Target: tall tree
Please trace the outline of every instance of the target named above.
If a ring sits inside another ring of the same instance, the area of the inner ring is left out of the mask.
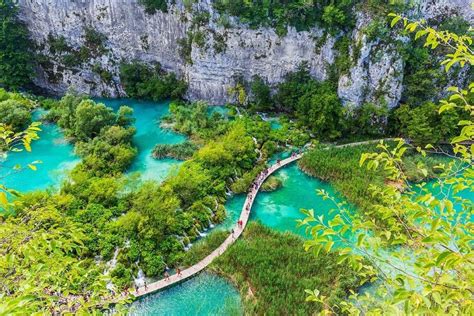
[[[31,48],[31,43],[26,26],[18,19],[18,9],[13,0],[0,0],[0,84],[8,88],[15,90],[31,83],[33,71],[33,54]]]

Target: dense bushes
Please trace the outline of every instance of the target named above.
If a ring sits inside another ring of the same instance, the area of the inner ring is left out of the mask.
[[[319,82],[311,77],[306,64],[301,64],[297,71],[293,72],[287,74],[284,81],[277,85],[275,95],[271,97],[270,89],[260,77],[254,77],[250,85],[251,89],[251,93],[248,106],[252,111],[276,111],[283,112],[296,119],[298,125],[303,127],[321,139],[333,139],[339,137],[342,131],[341,128],[343,117],[343,109],[342,104],[333,85],[329,81]]]
[[[281,35],[286,34],[287,28],[289,26],[295,27],[298,31],[307,30],[315,26],[322,26],[332,32],[351,28],[354,23],[354,17],[352,11],[354,2],[340,1],[335,3],[330,1],[316,1],[310,5],[301,1],[276,1],[270,2],[237,0],[233,1],[218,0],[214,2],[214,8],[222,15],[229,15],[238,17],[241,22],[248,24],[251,28],[266,27],[270,27],[275,28],[277,33]]]
[[[427,102],[417,107],[411,107],[407,105],[402,105],[393,112],[392,119],[392,127],[401,133],[404,137],[408,138],[416,144],[435,144],[443,141],[447,141],[458,134],[459,128],[457,123],[460,119],[460,116],[456,110],[452,110],[439,114],[438,112],[439,106],[431,102]]]
[[[81,314],[91,314],[94,310],[99,311],[106,308],[110,301],[114,300],[113,295],[106,287],[109,277],[103,275],[103,267],[86,254],[91,250],[83,243],[91,238],[81,224],[64,215],[61,210],[51,203],[44,203],[49,197],[45,194],[37,194],[34,198],[30,197],[22,200],[22,206],[17,215],[2,220],[0,234],[0,263],[0,273],[2,277],[2,291],[9,294],[0,298],[0,306],[2,313],[11,314],[58,314],[62,313]]]
[[[56,122],[64,131],[65,135],[69,137],[76,142],[76,152],[83,158],[81,163],[76,167],[75,172],[83,171],[87,174],[97,176],[113,175],[122,174],[131,163],[136,154],[136,150],[132,144],[132,140],[135,130],[131,125],[133,122],[133,110],[126,106],[120,107],[117,113],[103,104],[72,94],[68,94],[59,101],[52,104],[49,112],[47,118]]]
[[[145,11],[149,14],[153,14],[157,12],[158,11],[167,12],[168,10],[168,0],[140,0],[139,3],[143,5],[145,7]]]
[[[4,124],[10,127],[15,132],[19,132],[24,130],[31,122],[32,117],[30,112],[33,106],[33,101],[30,100],[17,93],[10,93],[0,88],[0,123]]]
[[[322,256],[310,255],[304,251],[302,238],[289,233],[282,234],[265,227],[258,223],[252,222],[247,225],[242,237],[222,255],[213,262],[211,269],[232,279],[240,290],[245,307],[246,313],[260,315],[284,315],[288,314],[301,315],[312,315],[322,310],[322,306],[318,304],[309,304],[305,303],[306,294],[304,289],[311,288],[318,288],[327,298],[327,302],[339,302],[347,297],[350,290],[356,290],[360,285],[358,281],[357,273],[346,264],[338,264],[337,255],[326,255]]]
[[[8,0],[2,0],[0,3],[0,86],[4,86],[11,89],[17,89],[29,85],[33,76],[33,56],[31,43],[26,26],[18,19],[17,15],[18,11],[16,1]]]
[[[195,138],[206,139],[210,139],[223,134],[226,130],[228,126],[226,121],[220,113],[214,111],[211,115],[207,114],[210,110],[208,106],[205,102],[199,101],[191,103],[177,102],[172,102],[169,109],[170,114],[162,119],[163,124],[172,126],[171,127],[176,131]]]
[[[120,78],[123,86],[128,96],[133,98],[150,99],[156,101],[161,101],[167,99],[181,99],[187,90],[187,84],[183,81],[178,79],[174,73],[169,73],[162,69],[161,65],[157,64],[152,66],[137,62],[127,64],[125,63],[120,66]]]

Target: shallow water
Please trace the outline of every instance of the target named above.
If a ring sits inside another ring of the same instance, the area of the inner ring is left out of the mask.
[[[242,310],[240,296],[236,288],[230,283],[221,277],[208,273],[202,273],[178,285],[172,287],[164,291],[149,295],[133,303],[129,311],[129,315],[157,315],[178,316],[209,315],[242,315]]]
[[[10,174],[7,170],[12,168],[0,168],[0,178],[8,173],[8,177],[1,180],[9,187],[24,192],[52,187],[57,188],[67,172],[73,168],[80,160],[74,153],[74,147],[65,140],[63,134],[58,126],[54,124],[44,123],[39,134],[40,139],[32,143],[32,152],[10,153],[5,163],[5,167],[12,167],[19,164],[26,167],[28,163],[38,160],[43,163],[37,165],[37,170],[33,171],[28,168],[23,168],[21,172]],[[139,101],[128,99],[95,99],[116,110],[122,105],[128,105],[134,109],[135,126],[137,130],[133,140],[138,149],[138,153],[128,172],[140,172],[142,180],[154,180],[159,182],[163,181],[171,170],[178,167],[181,161],[170,159],[155,160],[151,155],[152,150],[157,143],[173,144],[185,141],[185,136],[163,129],[159,125],[159,121],[162,116],[168,113],[169,102],[159,103]],[[34,114],[34,120],[39,120],[43,111],[37,110]]]
[[[313,209],[316,215],[324,215],[326,220],[334,217],[328,211],[335,206],[331,200],[325,200],[316,194],[316,189],[321,189],[326,191],[332,196],[336,196],[335,192],[329,184],[312,177],[307,176],[298,168],[296,162],[281,169],[274,174],[282,180],[283,187],[273,192],[260,192],[255,201],[251,211],[251,220],[258,220],[263,224],[279,231],[289,231],[307,237],[304,227],[297,228],[297,220],[305,217],[300,209]],[[245,195],[239,195],[232,198],[227,202],[226,207],[230,217],[235,222],[238,218],[245,199]]]
[[[63,134],[58,126],[54,124],[43,123],[39,133],[40,139],[32,143],[32,152],[25,151],[14,153],[9,153],[7,158],[0,171],[0,177],[7,176],[0,181],[8,187],[19,191],[26,192],[38,189],[45,189],[51,187],[56,188],[69,170],[70,170],[79,162],[79,158],[75,155],[73,146],[66,141]],[[35,161],[41,161],[41,163],[36,165],[37,170],[33,171],[26,166]],[[39,120],[43,111],[38,110],[33,113],[33,120]],[[11,169],[16,165],[23,166],[20,172],[11,173]]]
[[[171,170],[178,167],[181,161],[173,159],[163,159],[159,160],[155,159],[151,156],[152,151],[156,144],[175,144],[185,141],[185,136],[160,127],[160,119],[168,113],[169,106],[169,102],[165,102],[159,103],[133,100],[131,99],[95,99],[95,101],[104,103],[107,106],[112,107],[115,111],[122,105],[126,105],[134,109],[134,113],[136,132],[133,140],[138,149],[138,153],[128,172],[140,172],[142,180],[154,180],[159,182],[163,181]]]

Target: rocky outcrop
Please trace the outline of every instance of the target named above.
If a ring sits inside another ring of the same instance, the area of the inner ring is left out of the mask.
[[[242,26],[228,29],[214,23],[217,13],[213,12],[210,0],[203,0],[196,6],[205,9],[210,13],[210,21],[200,29],[205,39],[204,45],[193,43],[190,56],[193,63],[185,62],[181,56],[179,40],[187,38],[192,26],[192,17],[179,0],[167,13],[158,12],[152,15],[146,13],[137,0],[122,1],[118,0],[19,0],[21,17],[27,24],[34,40],[47,61],[41,64],[36,81],[38,85],[58,94],[64,93],[70,86],[77,91],[96,96],[120,97],[125,95],[120,83],[119,64],[123,61],[139,60],[147,62],[158,62],[167,70],[176,72],[189,82],[188,98],[193,99],[203,99],[213,104],[222,104],[232,99],[228,92],[238,77],[250,80],[252,76],[258,74],[272,84],[280,82],[288,72],[295,70],[302,62],[307,62],[312,75],[318,79],[328,78],[329,65],[333,64],[337,53],[335,46],[336,39],[329,36],[322,42],[323,31],[316,28],[309,32],[298,32],[290,28],[286,36],[280,37],[271,29],[252,30]],[[371,20],[359,14],[357,26],[352,35],[353,43],[351,50],[360,49],[348,73],[340,77],[338,92],[343,101],[357,106],[364,102],[384,100],[391,108],[398,103],[402,91],[403,61],[392,45],[385,45],[376,41],[368,42],[362,30]],[[71,47],[80,54],[85,42],[84,36],[85,28],[92,28],[105,35],[104,52],[89,57],[86,61],[64,63],[64,53],[51,53],[51,38],[64,38]],[[431,1],[421,1],[418,11],[436,16],[448,2],[438,1],[441,5],[428,5]],[[450,6],[450,11],[469,7],[469,0],[456,0],[456,6]]]

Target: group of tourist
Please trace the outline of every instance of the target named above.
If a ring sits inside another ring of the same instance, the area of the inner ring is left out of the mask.
[[[252,200],[254,196],[257,192],[260,186],[266,179],[270,172],[270,167],[261,172],[251,185],[249,191],[247,201]],[[239,219],[237,222],[237,226],[239,229],[243,229],[243,220]],[[170,281],[170,276],[167,270],[164,274],[166,282]],[[245,211],[248,213],[250,210],[250,203],[245,204]],[[181,272],[180,268],[177,268],[176,271],[177,276],[179,277],[181,276]],[[291,158],[294,158],[299,154],[296,152],[291,153]],[[277,160],[276,165],[279,166],[281,165],[281,160]],[[234,234],[234,230],[232,228],[231,233],[232,238],[235,238]],[[147,289],[147,285],[145,280],[144,284],[145,292]],[[140,287],[136,286],[136,293],[139,293],[139,288]]]

